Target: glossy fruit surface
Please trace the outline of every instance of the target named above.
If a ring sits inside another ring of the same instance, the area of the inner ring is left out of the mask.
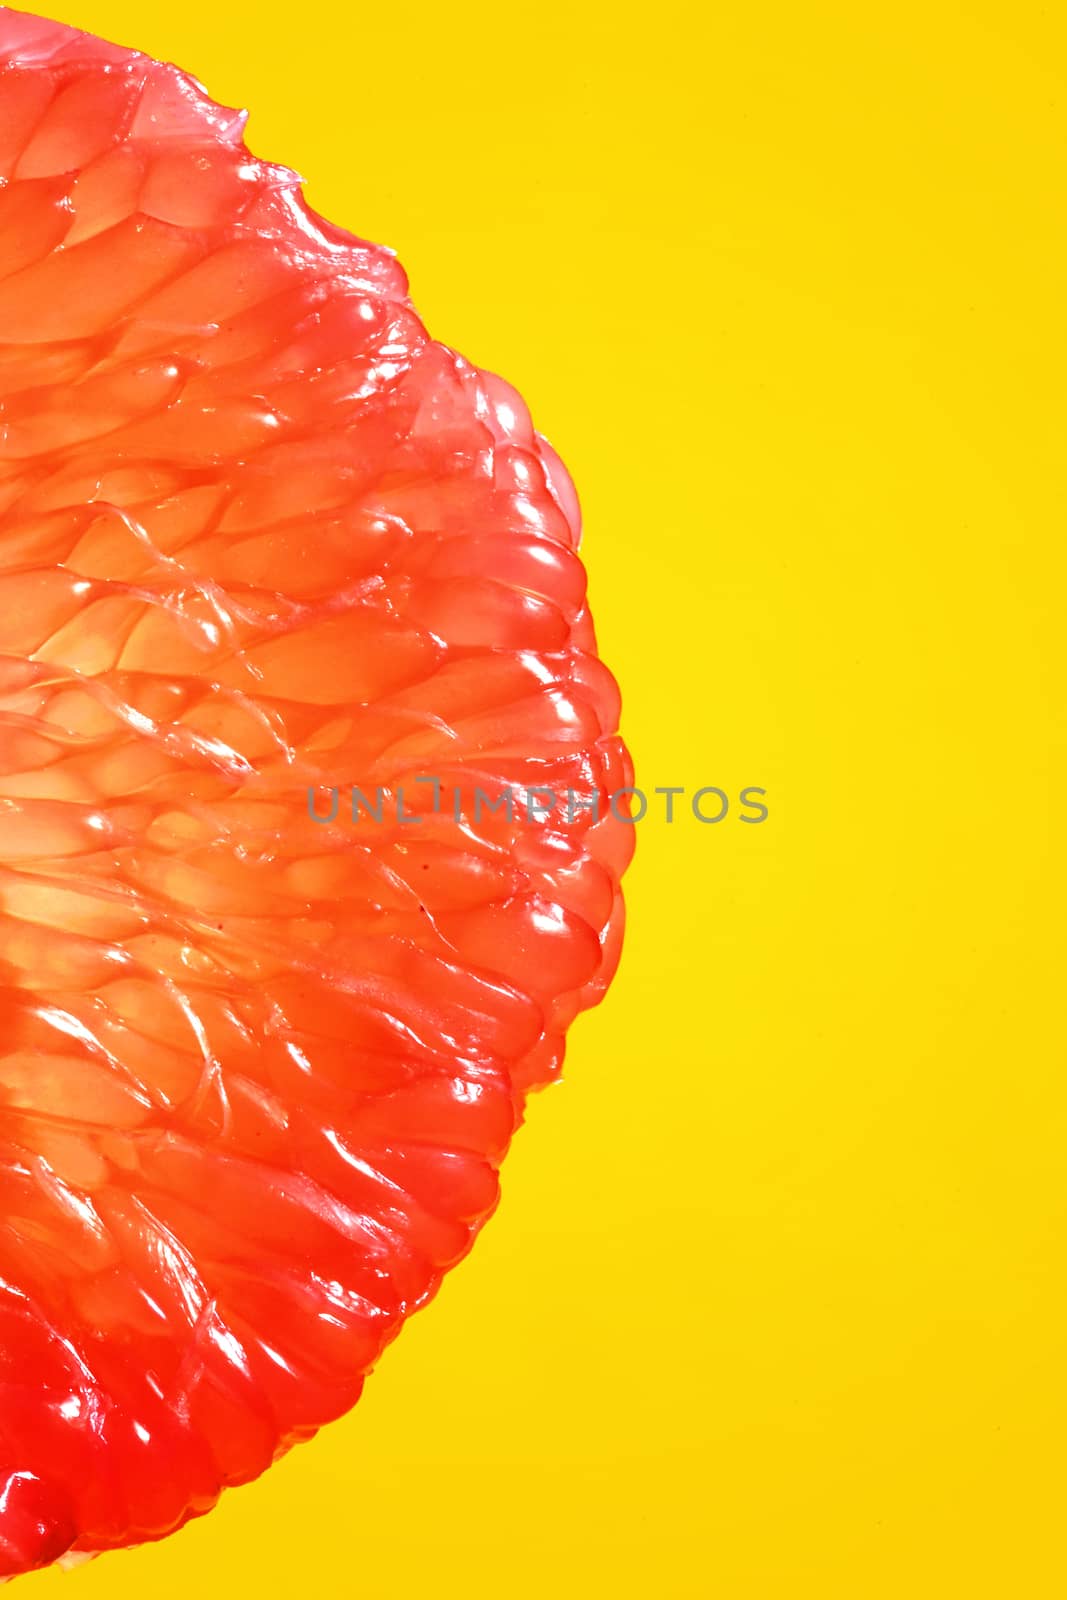
[[[56,24],[3,10],[0,34],[0,1208],[0,1574],[165,1534],[355,1402],[368,1366],[469,1245],[497,1199],[497,1170],[529,1091],[558,1072],[567,1024],[607,987],[623,928],[619,885],[634,833],[608,802],[629,780],[614,683],[594,654],[573,487],[515,391],[430,339],[409,304],[405,276],[392,257],[310,214],[292,174],[248,154],[241,116],[217,106],[182,72]]]

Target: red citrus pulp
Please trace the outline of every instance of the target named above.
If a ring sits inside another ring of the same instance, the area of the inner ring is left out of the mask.
[[[607,802],[629,779],[613,680],[595,656],[572,485],[515,391],[427,337],[393,257],[310,214],[292,173],[252,158],[242,142],[243,122],[178,70],[57,24],[0,11],[0,1204],[0,1572],[163,1536],[353,1404],[378,1353],[466,1250],[497,1200],[497,1172],[528,1092],[558,1072],[567,1024],[604,992],[618,957],[631,826]]]

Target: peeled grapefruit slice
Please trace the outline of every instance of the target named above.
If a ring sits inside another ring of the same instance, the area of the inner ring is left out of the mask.
[[[0,1206],[0,1572],[164,1536],[352,1404],[381,1349],[464,1253],[497,1200],[497,1170],[529,1091],[558,1072],[567,1024],[606,989],[621,940],[620,880],[633,832],[607,798],[629,781],[613,680],[595,658],[571,482],[513,390],[426,336],[395,258],[310,214],[292,173],[252,158],[242,142],[243,122],[178,70],[53,23],[4,9],[0,25]]]

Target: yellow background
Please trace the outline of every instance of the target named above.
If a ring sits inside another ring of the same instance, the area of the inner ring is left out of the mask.
[[[772,815],[763,827],[644,821],[629,887],[631,930],[617,989],[574,1033],[566,1085],[538,1100],[507,1166],[503,1207],[470,1259],[388,1355],[356,1412],[166,1545],[25,1581],[26,1600],[257,1595],[722,1597],[726,1600],[1058,1596],[1064,1592],[1062,865],[1054,776],[1062,771],[1065,52],[1058,5],[1025,3],[768,4],[538,5],[129,3],[56,5],[63,18],[181,62],[225,101],[252,107],[252,148],[304,171],[319,210],[399,250],[432,331],[518,384],[579,480],[601,645],[625,687],[625,726],[644,784],[766,786]]]

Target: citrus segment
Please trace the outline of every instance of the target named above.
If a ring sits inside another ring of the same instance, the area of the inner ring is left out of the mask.
[[[315,218],[291,173],[252,158],[242,143],[243,122],[173,67],[6,8],[0,17],[0,1204],[0,1572],[163,1536],[351,1405],[380,1350],[464,1253],[497,1200],[497,1171],[529,1090],[557,1074],[567,1025],[609,982],[621,940],[620,880],[633,836],[606,801],[629,778],[612,678],[594,657],[573,487],[515,391],[428,338],[394,257]]]

